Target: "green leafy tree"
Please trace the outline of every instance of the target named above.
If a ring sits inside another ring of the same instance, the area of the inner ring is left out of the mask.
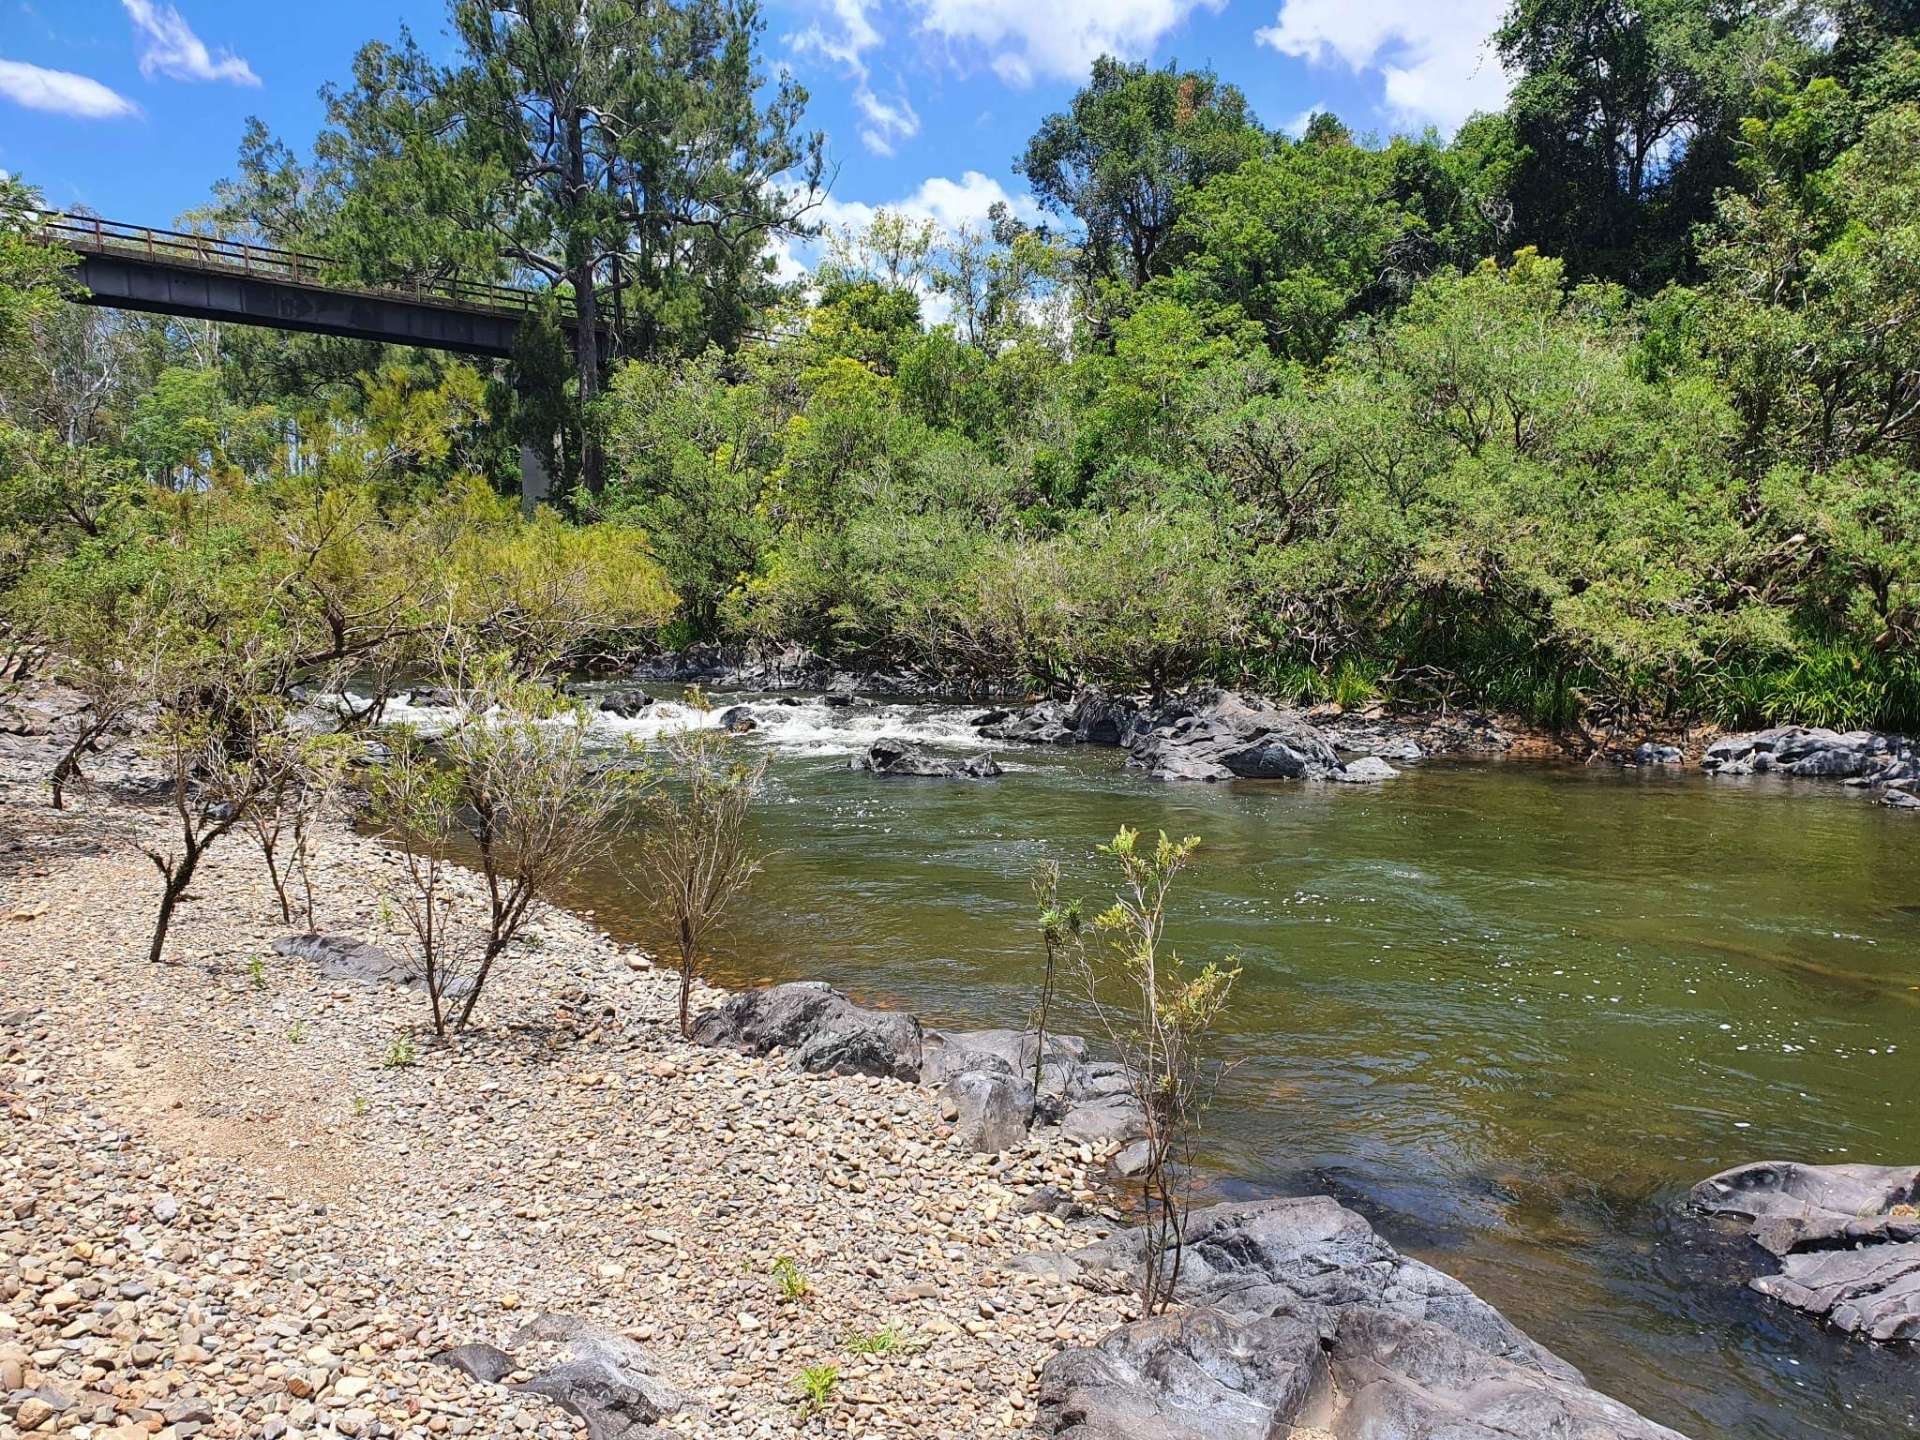
[[[1243,94],[1208,71],[1181,71],[1171,65],[1160,70],[1103,56],[1095,61],[1089,83],[1075,95],[1067,111],[1048,115],[1016,164],[1042,205],[1057,214],[1074,218],[1085,232],[1081,253],[1088,275],[1140,287],[1167,268],[1163,251],[1178,219],[1183,195],[1264,150],[1268,139],[1252,119]]]

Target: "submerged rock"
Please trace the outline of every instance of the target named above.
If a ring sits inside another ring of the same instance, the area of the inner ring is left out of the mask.
[[[1398,778],[1400,773],[1377,756],[1360,758],[1346,762],[1343,766],[1325,778],[1337,783],[1356,784],[1376,783]]]
[[[1160,779],[1214,781],[1235,779],[1325,779],[1343,768],[1327,737],[1297,713],[1232,692],[1210,692],[1192,699],[1171,703],[1142,718],[1145,731],[1134,734],[1129,763]]]
[[[1757,1245],[1783,1260],[1781,1272],[1752,1278],[1749,1287],[1845,1330],[1879,1342],[1920,1338],[1920,1167],[1891,1167],[1854,1164],[1820,1166],[1786,1162],[1762,1162],[1727,1170],[1696,1185],[1687,1199],[1695,1213],[1741,1220]]]
[[[876,775],[948,779],[982,779],[999,777],[1004,772],[991,755],[983,754],[964,761],[946,760],[931,756],[900,739],[883,738],[874,742],[863,755],[855,756],[849,763],[849,769],[869,772]]]
[[[1648,741],[1638,745],[1633,752],[1634,764],[1643,767],[1678,765],[1684,761],[1684,753],[1680,747]]]
[[[1190,1309],[1125,1325],[1089,1348],[1064,1350],[1045,1365],[1040,1379],[1040,1430],[1076,1440],[1158,1440],[1162,1437],[1263,1440],[1308,1428],[1346,1440],[1676,1440],[1676,1434],[1591,1389],[1574,1367],[1533,1342],[1460,1283],[1391,1249],[1362,1218],[1325,1196],[1210,1207],[1191,1216],[1178,1292]],[[1068,1257],[1031,1257],[1018,1268],[1106,1287],[1139,1264],[1140,1232],[1129,1231]]]
[[[810,1072],[870,1074],[914,1081],[920,1077],[922,1036],[918,1021],[910,1013],[861,1007],[823,982],[804,981],[781,984],[738,994],[695,1018],[692,1037],[695,1042],[761,1056],[776,1048],[788,1054],[793,1068]]]
[[[758,729],[759,725],[750,707],[743,705],[735,705],[721,712],[717,719],[718,726],[730,733],[738,734],[749,733]]]

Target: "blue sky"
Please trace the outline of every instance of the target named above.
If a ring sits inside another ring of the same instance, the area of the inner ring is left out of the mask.
[[[827,219],[854,224],[881,203],[926,214],[950,226],[979,218],[996,198],[1031,208],[1012,163],[1044,114],[1063,107],[1098,53],[1211,67],[1243,90],[1267,125],[1298,127],[1314,109],[1330,109],[1359,131],[1451,129],[1472,110],[1499,106],[1507,83],[1485,43],[1504,0],[889,0],[766,0],[765,62],[789,65],[811,91],[810,124],[826,131],[837,174]],[[83,204],[110,218],[163,225],[207,198],[212,182],[231,173],[244,118],[259,114],[280,137],[304,147],[322,120],[316,90],[347,77],[353,52],[368,38],[391,38],[404,20],[433,54],[447,56],[443,0],[0,0],[0,165],[39,186],[53,205]]]

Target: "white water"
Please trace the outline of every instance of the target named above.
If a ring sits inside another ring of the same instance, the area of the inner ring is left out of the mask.
[[[613,743],[629,739],[645,743],[671,731],[719,727],[722,715],[738,703],[747,705],[758,727],[744,738],[785,754],[813,756],[853,756],[883,737],[933,749],[970,752],[996,748],[967,722],[982,708],[900,703],[896,704],[861,703],[851,707],[830,707],[819,696],[774,698],[713,693],[705,710],[677,700],[661,698],[630,720],[592,709],[590,727]],[[452,713],[447,708],[414,706],[403,699],[390,700],[383,718],[389,723],[404,723],[429,736],[445,727]],[[590,707],[598,705],[598,693],[582,696]],[[364,706],[366,697],[352,696],[354,704]],[[333,697],[315,697],[324,706]]]

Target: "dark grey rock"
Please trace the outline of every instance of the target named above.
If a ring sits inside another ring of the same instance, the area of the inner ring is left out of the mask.
[[[1776,772],[1795,776],[1859,780],[1866,785],[1889,786],[1920,777],[1920,744],[1910,737],[1867,731],[1838,732],[1820,727],[1783,726],[1752,733],[1724,736],[1712,743],[1702,757],[1702,768],[1711,774],[1731,776]]]
[[[1395,1252],[1359,1217],[1326,1197],[1211,1207],[1191,1216],[1179,1290],[1189,1309],[1123,1326],[1089,1349],[1063,1351],[1044,1366],[1039,1385],[1039,1430],[1075,1440],[1158,1440],[1162,1437],[1270,1440],[1309,1427],[1342,1440],[1678,1440],[1675,1434],[1590,1389],[1573,1367],[1528,1339],[1458,1282]],[[1015,1268],[1055,1281],[1110,1288],[1113,1276],[1138,1265],[1138,1233],[1128,1232],[1068,1257],[1026,1256]]]
[[[950,779],[977,779],[996,778],[1004,772],[991,755],[979,755],[964,761],[947,760],[928,755],[903,740],[884,738],[874,741],[864,754],[854,757],[849,763],[849,768],[878,776]]]
[[[543,1315],[516,1333],[509,1342],[515,1353],[534,1342],[563,1342],[564,1348],[559,1360],[516,1389],[545,1396],[586,1423],[589,1440],[635,1440],[656,1434],[655,1423],[685,1407],[686,1398],[660,1378],[651,1357],[638,1344],[615,1333],[566,1316]]]
[[[409,692],[408,703],[417,708],[453,708],[457,703],[457,697],[452,690],[440,687],[427,687]]]
[[[984,723],[979,726],[979,733],[989,739],[1012,742],[1042,744],[1073,744],[1077,739],[1072,708],[1060,701],[1043,701],[1000,721]]]
[[[634,689],[612,692],[602,697],[598,706],[599,711],[624,719],[632,719],[643,713],[654,704],[654,697],[643,690]]]
[[[1697,1213],[1734,1218],[1746,1223],[1754,1240],[1773,1255],[1784,1256],[1796,1250],[1920,1239],[1920,1214],[1894,1215],[1896,1208],[1920,1206],[1920,1167],[1894,1167],[1860,1164],[1808,1165],[1790,1161],[1766,1161],[1734,1167],[1699,1183],[1688,1194],[1687,1205]]]
[[[358,940],[315,932],[276,939],[272,947],[276,954],[313,961],[327,978],[410,983],[420,976],[419,968],[410,959],[396,958],[381,948]]]
[[[1060,1132],[1064,1139],[1099,1149],[1125,1145],[1143,1135],[1146,1127],[1145,1113],[1128,1091],[1120,1091],[1069,1105],[1060,1123]]]
[[[1351,760],[1325,778],[1336,783],[1353,784],[1377,783],[1398,778],[1400,773],[1377,756]]]
[[[941,1087],[941,1098],[954,1109],[956,1132],[962,1143],[975,1152],[997,1154],[1017,1147],[1025,1140],[1034,1105],[1034,1093],[1030,1082],[1009,1073],[972,1070],[951,1076]]]
[[[1297,713],[1231,692],[1210,692],[1164,706],[1147,717],[1144,733],[1134,735],[1129,764],[1146,770],[1156,779],[1218,781],[1234,779],[1326,779],[1342,766],[1327,737]]]
[[[1246,1315],[1290,1314],[1319,1321],[1328,1335],[1341,1311],[1357,1306],[1384,1309],[1453,1329],[1482,1351],[1564,1378],[1580,1380],[1577,1370],[1528,1338],[1459,1281],[1419,1261],[1398,1254],[1359,1216],[1325,1195],[1216,1205],[1194,1212],[1189,1218],[1178,1291],[1181,1300]],[[1087,1268],[1132,1273],[1140,1260],[1140,1232],[1130,1229],[1072,1256]]]
[[[920,1076],[922,1036],[918,1021],[908,1013],[861,1007],[823,982],[792,982],[740,993],[718,1007],[703,1012],[693,1024],[694,1041],[760,1055],[777,1048],[789,1055],[794,1068],[808,1072],[872,1074],[912,1081]]]
[[[455,1369],[483,1382],[496,1383],[502,1380],[516,1368],[513,1357],[503,1350],[486,1343],[469,1343],[440,1352],[432,1357],[435,1362]]]
[[[1012,718],[1012,712],[1002,708],[992,708],[973,716],[968,720],[968,724],[975,728],[980,728],[991,725],[998,725]]]
[[[718,726],[730,733],[748,733],[760,728],[751,708],[745,705],[735,705],[721,712],[717,719]]]
[[[953,1076],[971,1071],[997,1072],[1032,1081],[1039,1036],[1032,1030],[992,1029],[966,1032],[928,1031],[924,1037],[922,1083],[933,1087]],[[1050,1033],[1046,1038],[1046,1058],[1040,1069],[1040,1096],[1076,1097],[1084,1092],[1087,1074],[1085,1041],[1080,1036]]]
[[[1045,1363],[1039,1381],[1040,1432],[1069,1440],[1274,1440],[1332,1408],[1330,1374],[1318,1333],[1312,1326],[1288,1319],[1237,1319],[1215,1310],[1201,1309],[1154,1317],[1115,1329],[1092,1348],[1064,1350]]]
[[[1645,767],[1680,765],[1684,760],[1684,752],[1680,747],[1648,741],[1638,745],[1633,753],[1635,765]]]
[[[1856,1164],[1821,1166],[1775,1161],[1736,1167],[1703,1181],[1690,1192],[1687,1204],[1698,1213],[1739,1220],[1763,1249],[1783,1259],[1780,1273],[1753,1277],[1749,1287],[1851,1333],[1882,1342],[1920,1338],[1920,1167],[1891,1167]]]
[[[1920,1339],[1920,1238],[1902,1243],[1879,1243],[1848,1250],[1817,1249],[1787,1255],[1778,1274],[1758,1277],[1751,1282],[1754,1290],[1820,1318],[1844,1332],[1883,1342]]]
[[[1091,691],[1077,697],[1071,716],[1071,723],[1074,734],[1079,743],[1110,747],[1121,746],[1129,737],[1141,706],[1132,700],[1107,696],[1103,692]]]

